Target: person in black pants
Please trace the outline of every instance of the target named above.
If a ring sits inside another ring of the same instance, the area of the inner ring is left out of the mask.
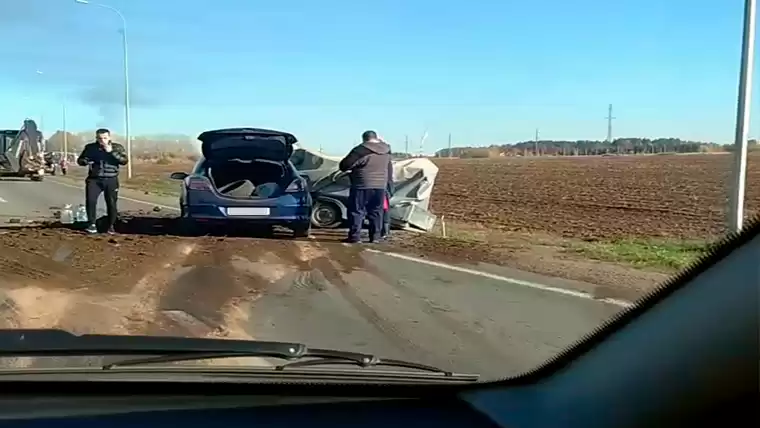
[[[87,177],[85,181],[85,197],[88,222],[87,232],[93,234],[98,232],[95,224],[97,212],[97,201],[100,194],[104,194],[108,220],[107,233],[114,234],[114,228],[117,218],[117,206],[119,183],[118,177],[120,166],[127,164],[128,160],[123,145],[111,141],[109,129],[100,128],[96,132],[96,142],[86,144],[77,161],[78,165],[89,167]]]
[[[383,207],[388,180],[392,173],[390,146],[383,141],[379,139],[375,131],[365,131],[362,136],[362,143],[354,147],[339,164],[339,169],[344,172],[348,172],[351,183],[348,205],[350,225],[348,236],[343,242],[348,243],[360,243],[360,236],[365,216],[369,221],[369,239],[371,243],[379,241],[382,227]]]
[[[390,199],[393,195],[394,186],[392,179],[392,173],[390,173],[389,176],[388,184],[386,188],[385,198],[387,199],[388,203],[387,209],[384,209],[382,219],[382,227],[380,235],[380,239],[384,240],[388,239],[390,235],[391,218],[390,217]]]

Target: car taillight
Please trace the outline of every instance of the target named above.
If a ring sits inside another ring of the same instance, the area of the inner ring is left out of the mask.
[[[190,178],[187,183],[187,188],[190,190],[197,190],[202,191],[211,190],[211,185],[207,179],[203,178]]]
[[[296,192],[303,191],[305,188],[305,184],[303,179],[297,179],[295,180],[289,184],[285,190],[285,192]]]

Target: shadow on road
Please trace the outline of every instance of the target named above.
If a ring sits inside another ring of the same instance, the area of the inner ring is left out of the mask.
[[[35,183],[39,183],[39,181],[36,181],[32,180],[28,177],[0,177],[0,182],[14,182]]]
[[[327,229],[313,229],[308,238],[295,238],[291,230],[287,228],[278,226],[271,227],[247,224],[238,224],[220,225],[210,224],[190,229],[184,227],[180,218],[164,216],[123,216],[117,223],[115,227],[116,232],[120,234],[139,235],[167,235],[189,237],[205,236],[270,239],[283,240],[301,240],[321,242],[331,242],[336,243],[342,241],[346,235],[345,230]],[[100,218],[99,230],[103,229],[104,218]]]

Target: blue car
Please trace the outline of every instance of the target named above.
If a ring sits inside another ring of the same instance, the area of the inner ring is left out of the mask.
[[[307,237],[310,232],[312,201],[307,182],[298,172],[289,159],[293,152],[293,145],[298,141],[294,135],[279,131],[251,128],[236,128],[206,131],[199,135],[202,156],[190,173],[178,172],[171,174],[171,178],[182,181],[180,200],[181,222],[188,232],[197,232],[201,226],[243,224],[267,226],[281,225],[293,230],[295,237]]]

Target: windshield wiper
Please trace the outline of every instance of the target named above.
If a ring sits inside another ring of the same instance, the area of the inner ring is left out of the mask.
[[[177,354],[143,358],[127,359],[114,362],[104,365],[103,370],[121,366],[131,366],[147,364],[199,360],[225,358],[258,357],[265,357],[285,359],[292,361],[273,367],[278,371],[290,368],[299,368],[315,366],[349,364],[365,368],[372,367],[395,367],[412,369],[435,373],[439,373],[444,376],[455,376],[454,373],[431,366],[407,361],[380,358],[373,355],[334,350],[305,348],[303,353],[296,356],[275,355],[269,352],[252,351],[242,352],[189,352]]]
[[[58,356],[152,355],[148,357],[119,360],[103,365],[102,369],[107,370],[117,367],[208,359],[249,357],[274,358],[289,361],[273,368],[277,370],[315,366],[348,364],[366,368],[380,366],[405,368],[440,374],[445,377],[462,377],[457,374],[428,365],[392,359],[382,359],[370,354],[322,349],[311,349],[299,343],[197,338],[154,336],[87,335],[75,335],[63,330],[49,329],[33,330],[9,329],[0,331],[0,357],[21,356],[39,357]],[[477,381],[477,376],[465,375]]]
[[[151,336],[100,335],[96,334],[75,335],[64,330],[52,329],[1,329],[0,334],[0,357],[10,357],[23,356],[34,357],[57,356],[158,355],[186,355],[190,353],[206,353],[210,354],[227,353],[255,353],[276,358],[296,358],[305,354],[307,350],[306,345],[295,343],[217,339]]]

